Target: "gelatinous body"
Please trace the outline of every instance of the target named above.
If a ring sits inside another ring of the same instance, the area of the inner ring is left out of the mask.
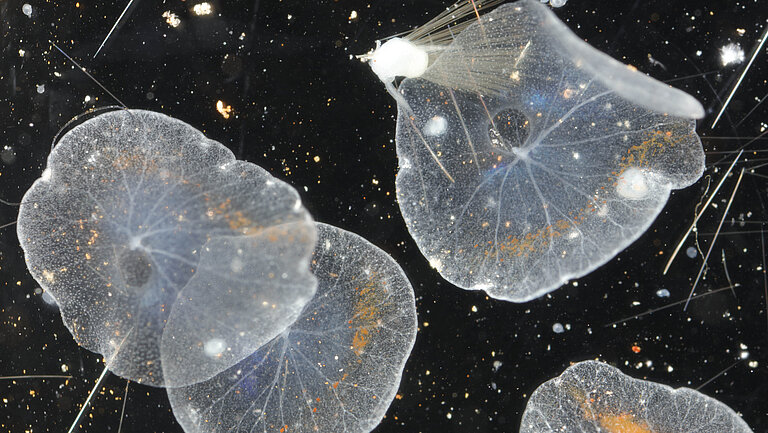
[[[218,432],[368,432],[378,424],[396,393],[404,365],[413,345],[417,328],[414,295],[410,284],[399,266],[385,253],[358,236],[330,225],[318,224],[318,243],[312,261],[313,271],[318,280],[318,290],[294,325],[239,364],[208,381],[188,387],[168,389],[175,416],[187,433]]]
[[[397,179],[397,194],[402,214],[420,250],[448,281],[465,289],[483,289],[493,297],[518,302],[531,300],[557,288],[569,279],[585,275],[612,258],[642,234],[663,208],[671,190],[688,186],[702,176],[705,156],[692,118],[703,116],[703,108],[695,99],[614,60],[578,39],[547,7],[534,0],[523,0],[496,8],[465,29],[435,59],[422,76],[405,79],[398,88],[400,102],[396,137],[400,169]]]
[[[67,132],[49,156],[46,170],[23,197],[18,220],[18,234],[30,272],[45,290],[57,299],[64,322],[80,345],[104,355],[109,369],[122,377],[154,386],[180,386],[206,379],[235,364],[290,325],[314,293],[315,281],[309,271],[309,258],[315,242],[314,224],[293,189],[254,164],[236,160],[230,151],[183,122],[158,113],[136,110],[121,110],[96,116]]]
[[[666,385],[630,378],[617,369],[606,364],[594,361],[584,361],[568,367],[562,375],[542,384],[532,394],[522,418],[520,433],[592,432],[627,433],[752,433],[751,429],[732,409],[720,402],[697,391],[686,388],[674,389]]]

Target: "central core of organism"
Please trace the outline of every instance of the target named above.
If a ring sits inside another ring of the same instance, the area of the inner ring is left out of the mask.
[[[530,122],[524,113],[516,109],[508,108],[500,111],[492,118],[488,128],[488,133],[492,146],[501,150],[517,154],[524,150],[524,145],[529,135]]]
[[[119,267],[124,281],[127,286],[133,288],[141,288],[147,284],[152,274],[152,268],[151,259],[143,249],[126,249],[120,254],[119,261]]]

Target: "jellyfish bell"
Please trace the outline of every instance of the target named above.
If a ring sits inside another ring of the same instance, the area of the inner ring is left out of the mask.
[[[318,280],[317,292],[296,321],[284,331],[241,362],[209,380],[185,387],[169,388],[168,393],[175,417],[187,433],[239,431],[334,432],[367,433],[378,425],[396,394],[405,363],[413,346],[417,329],[415,301],[412,287],[399,265],[384,252],[361,237],[334,226],[317,223],[318,241],[312,257],[312,270]]]
[[[517,302],[532,300],[598,268],[638,238],[650,225],[666,203],[671,190],[687,187],[699,179],[704,169],[704,152],[693,121],[705,113],[700,103],[687,93],[663,84],[591,47],[567,28],[548,7],[535,0],[506,3],[435,36],[440,43],[429,45],[429,30],[417,29],[405,38],[429,52],[428,66],[419,76],[404,78],[397,88],[388,83],[399,105],[395,147],[401,163],[396,181],[398,202],[409,231],[422,253],[446,280],[461,288],[486,291],[491,297]],[[453,22],[455,18],[449,13],[424,27]],[[471,3],[462,10],[474,13]],[[385,79],[393,74],[378,74]]]
[[[542,384],[532,393],[522,417],[519,433],[551,433],[567,431],[596,432],[660,432],[681,433],[690,432],[713,433],[753,433],[745,421],[732,409],[721,402],[695,390],[687,388],[673,388],[659,383],[631,378],[616,368],[601,362],[593,361],[582,361],[569,366],[561,375]]]
[[[309,260],[316,236],[313,221],[301,204],[297,192],[256,165],[236,160],[232,152],[185,123],[158,113],[139,110],[121,110],[99,114],[65,132],[49,156],[44,175],[26,192],[19,210],[17,232],[30,273],[58,303],[64,323],[81,346],[104,355],[108,368],[119,376],[152,386],[181,386],[207,379],[235,364],[290,325],[314,293],[316,282],[309,270]]]

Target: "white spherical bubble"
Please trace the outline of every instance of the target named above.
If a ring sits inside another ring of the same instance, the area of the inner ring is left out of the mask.
[[[648,186],[646,178],[646,173],[642,170],[635,168],[629,168],[621,175],[617,183],[616,191],[621,197],[629,199],[637,200],[645,198],[648,193]]]
[[[559,334],[564,332],[565,331],[564,327],[561,323],[557,322],[558,323],[553,324],[552,328],[553,332],[557,333]]]
[[[424,49],[405,39],[394,37],[375,49],[370,58],[369,63],[372,69],[382,82],[391,82],[397,77],[417,77],[422,75],[426,70],[429,62],[429,58],[427,53]]]
[[[439,116],[434,116],[424,125],[423,129],[423,133],[427,136],[438,136],[442,135],[446,132],[448,124],[445,117]]]
[[[567,0],[550,0],[550,5],[555,8],[558,8],[564,6],[567,2]]]
[[[31,18],[32,12],[32,7],[30,4],[26,3],[22,5],[22,11],[26,16]]]
[[[204,343],[204,351],[207,356],[212,357],[216,357],[220,355],[224,351],[226,347],[226,343],[223,339],[219,338],[212,338]]]

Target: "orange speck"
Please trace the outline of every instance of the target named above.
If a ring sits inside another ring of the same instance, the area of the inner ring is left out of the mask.
[[[631,348],[631,350],[635,353],[640,353],[642,349],[641,348],[640,346],[634,345]]]
[[[601,426],[605,428],[605,430],[611,433],[652,433],[648,426],[643,421],[636,422],[632,414],[624,413],[616,415],[608,415],[599,417]]]

